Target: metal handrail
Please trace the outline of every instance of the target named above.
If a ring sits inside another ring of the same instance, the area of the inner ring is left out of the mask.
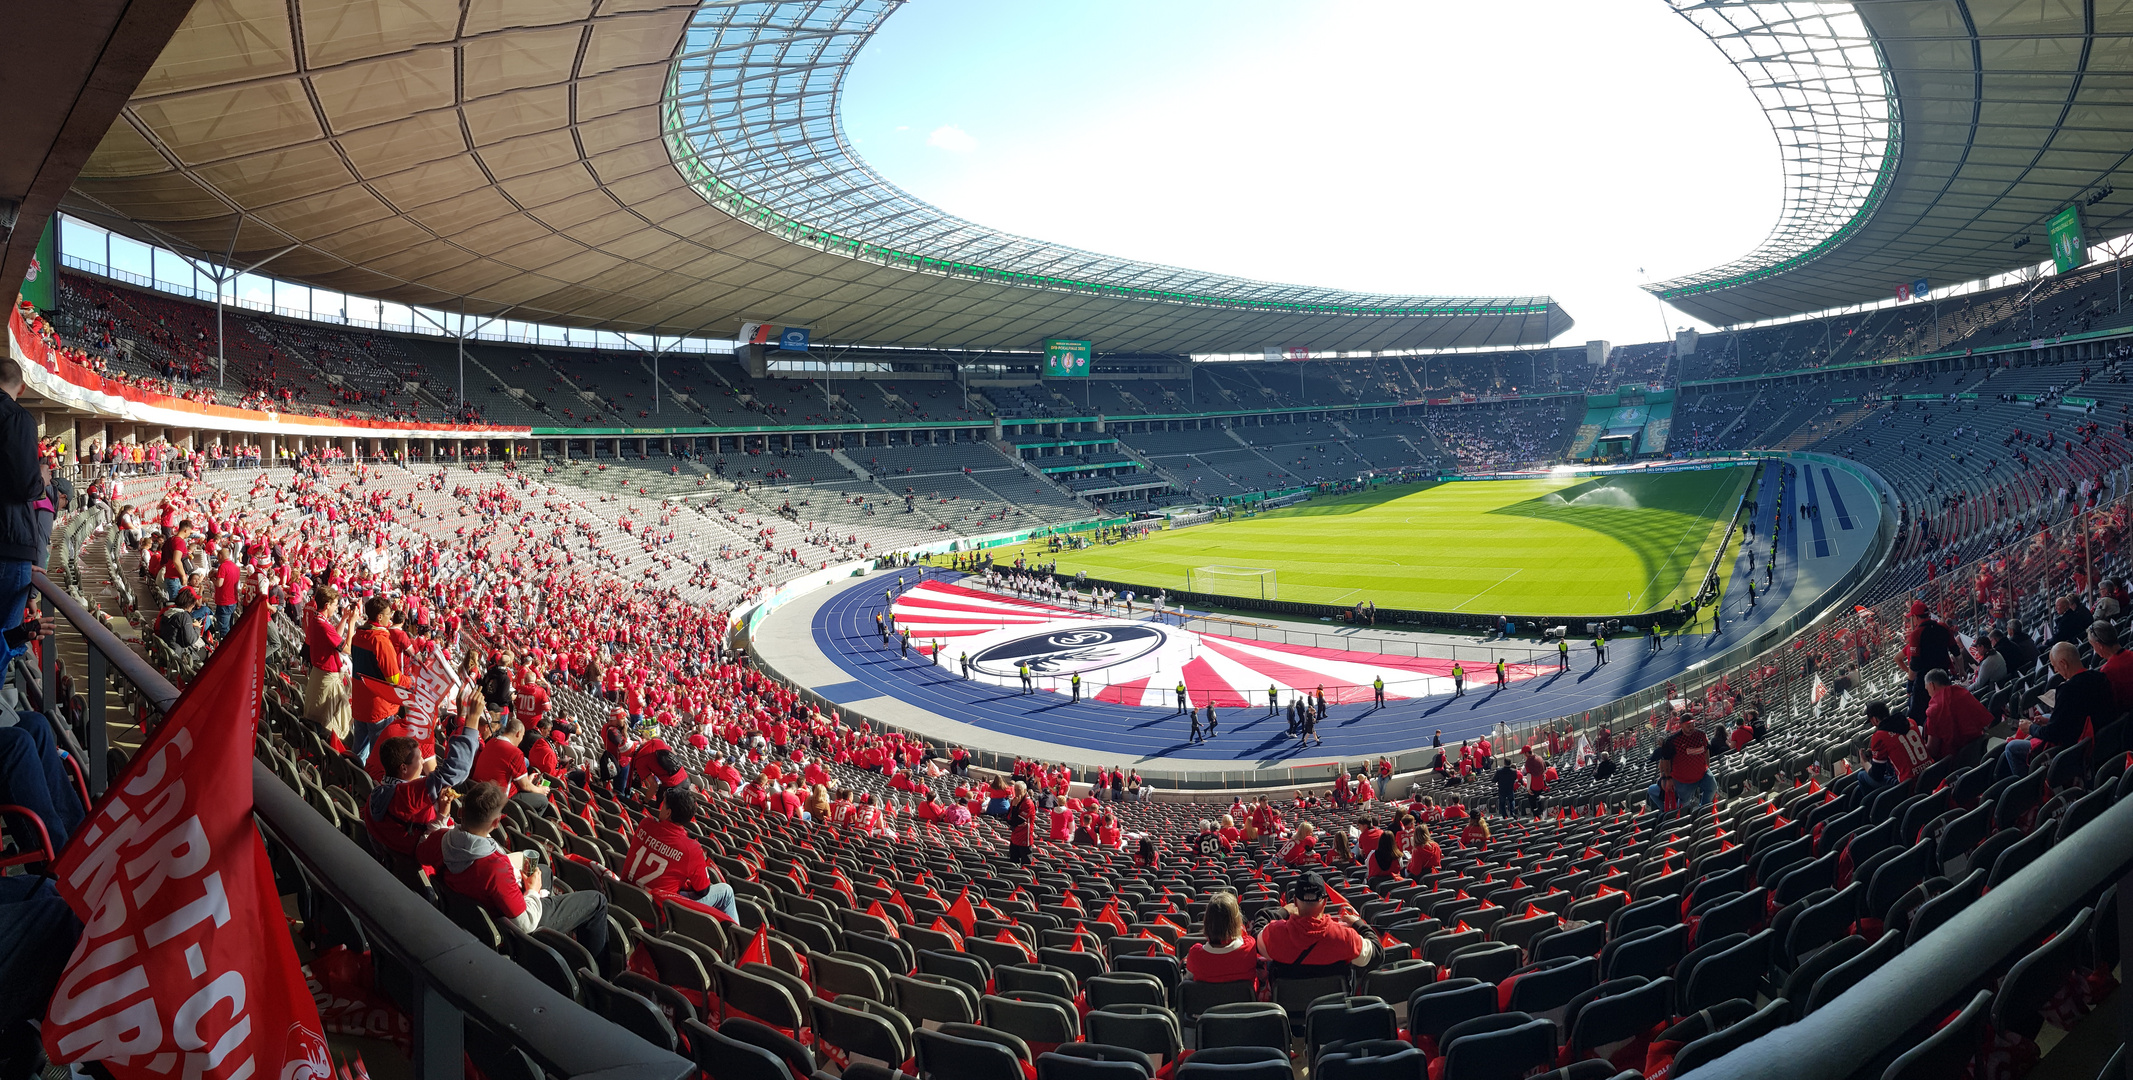
[[[1838,1080],[1848,1077],[1903,1040],[1916,1041],[1931,1032],[1919,1030],[1938,1020],[2012,955],[2032,947],[2098,889],[2118,881],[2122,899],[2133,886],[2133,799],[2123,800],[2057,844],[2039,858],[1832,1001],[1795,1023],[1778,1029],[1694,1070],[1698,1080],[1744,1080],[1782,1076],[1790,1080]],[[2120,941],[2133,932],[2133,904],[2117,904]],[[2122,1037],[2133,1020],[2133,1008],[2119,1004]]]
[[[413,976],[411,1064],[420,1080],[456,1080],[464,1074],[464,1027],[468,1018],[524,1051],[550,1076],[610,1080],[680,1080],[694,1071],[694,1063],[652,1044],[560,994],[527,971],[479,942],[407,887],[327,821],[267,767],[253,761],[254,815],[322,890],[341,904],[363,927],[372,948],[386,953]],[[167,713],[180,692],[39,569],[31,579],[47,614],[61,617],[85,639],[90,655],[135,686],[151,709]],[[89,713],[91,738],[100,742],[104,726],[101,710]],[[48,620],[44,655],[54,656],[52,629]],[[92,795],[100,795],[108,777],[92,779]],[[101,771],[102,747],[95,746],[92,763]]]

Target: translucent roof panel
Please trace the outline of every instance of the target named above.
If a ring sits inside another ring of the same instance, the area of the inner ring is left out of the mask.
[[[812,328],[816,342],[953,349],[1030,349],[1052,336],[1093,340],[1101,352],[1230,353],[1299,346],[1316,352],[1484,347],[1544,342],[1569,329],[1569,316],[1545,298],[1458,298],[1373,295],[1271,284],[1118,260],[988,230],[926,206],[873,174],[850,152],[836,116],[844,66],[894,6],[885,1],[658,3],[635,0],[306,0],[293,4],[246,1],[197,5],[112,126],[62,205],[77,217],[131,238],[297,283],[395,303],[534,323],[660,335],[731,336],[745,321]]]
[[[2133,1],[2105,0],[2086,3],[2031,0],[1876,0],[1870,3],[1803,3],[1790,0],[1668,0],[1736,63],[1762,101],[1785,153],[1789,192],[1779,224],[1759,249],[1724,267],[1648,286],[1673,307],[1723,326],[1883,300],[1924,280],[1929,291],[2037,264],[2047,256],[2046,221],[2068,205],[2081,205],[2090,238],[2133,231],[2133,195],[2116,192],[2132,158]]]

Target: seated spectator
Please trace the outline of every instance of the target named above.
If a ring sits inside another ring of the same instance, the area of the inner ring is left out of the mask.
[[[1755,740],[1756,734],[1752,720],[1752,714],[1744,714],[1729,734],[1728,743],[1730,749],[1736,752],[1745,748]]]
[[[1491,838],[1491,831],[1480,809],[1462,804],[1461,810],[1466,818],[1466,822],[1459,833],[1462,846],[1466,848],[1478,848],[1485,847]]]
[[[367,832],[377,848],[411,858],[422,840],[440,823],[442,792],[464,781],[479,750],[479,739],[472,727],[462,727],[452,735],[443,757],[432,772],[418,780],[422,763],[419,744],[413,737],[393,736],[381,741],[376,754],[382,757],[385,776],[371,791],[364,805],[363,818]]]
[[[1153,838],[1144,835],[1140,838],[1132,864],[1137,868],[1152,869],[1157,866],[1159,859],[1157,850]]]
[[[1918,730],[1906,716],[1893,713],[1886,703],[1876,700],[1865,706],[1865,715],[1876,724],[1867,744],[1868,769],[1858,783],[1861,800],[1867,799],[1880,790],[1907,781],[1930,758]]]
[[[169,647],[180,650],[198,647],[203,644],[198,619],[193,613],[200,606],[197,595],[190,587],[181,587],[176,590],[173,598],[162,610],[155,624],[155,633]]]
[[[2133,655],[2128,655],[2121,645],[2118,630],[2114,624],[2100,619],[2090,624],[2087,634],[2090,645],[2102,661],[2100,670],[2112,686],[2114,702],[2120,711],[2133,710]]]
[[[1326,878],[1313,870],[1289,887],[1289,901],[1281,910],[1285,916],[1266,925],[1259,938],[1260,953],[1269,961],[1269,975],[1275,979],[1328,977],[1342,974],[1346,968],[1367,966],[1376,952],[1371,940],[1356,931],[1362,920],[1351,910],[1343,908],[1337,917],[1326,913],[1329,891]]]
[[[1330,849],[1320,853],[1320,863],[1342,872],[1355,863],[1355,857],[1347,828],[1336,828],[1330,834]]]
[[[34,1077],[43,1058],[38,1026],[44,1019],[81,932],[82,924],[58,893],[53,879],[40,874],[0,875],[0,989],[0,1055],[0,1077]],[[7,775],[0,771],[0,783]]]
[[[2052,624],[2053,633],[2047,644],[2075,644],[2082,640],[2093,618],[2087,610],[2081,606],[2077,597],[2070,595],[2060,597],[2053,603],[2056,614]]]
[[[489,725],[490,736],[475,757],[469,776],[473,780],[494,783],[505,790],[513,801],[537,814],[545,814],[549,806],[546,785],[531,772],[527,756],[521,748],[524,737],[524,726],[516,713],[505,713],[501,729]]]
[[[1975,662],[1975,670],[1967,690],[1974,696],[1989,693],[2006,680],[2010,672],[2003,646],[2005,638],[1998,630],[1979,634],[1970,649]]]
[[[1406,868],[1408,877],[1418,881],[1426,875],[1437,872],[1443,861],[1442,848],[1432,837],[1427,825],[1418,821],[1410,839],[1411,845]],[[1482,836],[1486,836],[1485,825]]]
[[[1400,859],[1398,853],[1398,837],[1394,831],[1380,830],[1368,857],[1366,865],[1366,881],[1373,884],[1379,881],[1397,876],[1400,869]]]
[[[2115,720],[2118,712],[2108,679],[2101,673],[2083,668],[2076,646],[2063,641],[2053,644],[2048,657],[2053,671],[2064,680],[2053,690],[2049,715],[2033,706],[2030,719],[2019,727],[2003,748],[1995,774],[2000,777],[2019,776],[2027,770],[2031,755],[2039,748],[2062,749],[2084,739],[2093,728]]]
[[[1208,899],[1203,920],[1205,941],[1193,944],[1185,957],[1185,968],[1192,981],[1206,983],[1258,981],[1260,958],[1257,941],[1246,929],[1244,919],[1235,894],[1227,891],[1217,891]]]
[[[1318,862],[1315,850],[1317,839],[1315,825],[1307,820],[1298,824],[1293,839],[1282,855],[1282,861],[1289,866],[1301,866]]]
[[[1938,761],[1957,753],[1972,742],[1983,737],[1993,720],[1990,713],[1967,688],[1955,685],[1946,671],[1935,669],[1926,673],[1925,682],[1929,697],[1923,728],[1926,752],[1931,760]]]
[[[526,933],[544,927],[568,933],[592,954],[604,975],[613,975],[608,949],[607,897],[589,889],[553,897],[545,888],[541,868],[523,852],[506,852],[492,836],[501,820],[505,798],[504,789],[490,782],[470,782],[464,786],[456,807],[457,828],[433,833],[423,840],[418,853],[424,864],[440,867],[440,886],[479,905],[493,918],[508,922]]]
[[[712,882],[702,846],[686,829],[696,817],[697,796],[686,788],[667,789],[653,812],[640,823],[632,842],[623,878],[645,889],[657,899],[682,898],[718,912],[729,921],[738,921],[733,887],[722,881]]]
[[[49,720],[40,712],[0,712],[0,764],[0,803],[21,806],[37,816],[43,824],[55,854],[64,847],[86,814],[76,784],[66,768]],[[34,841],[18,833],[17,838],[25,851],[34,846]]]

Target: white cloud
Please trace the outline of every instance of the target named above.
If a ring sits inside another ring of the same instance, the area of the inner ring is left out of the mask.
[[[975,149],[978,144],[977,140],[958,126],[952,125],[945,125],[932,130],[927,139],[928,145],[955,153],[967,153]]]

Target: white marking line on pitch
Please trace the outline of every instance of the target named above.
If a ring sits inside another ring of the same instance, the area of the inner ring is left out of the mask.
[[[1455,611],[1463,609],[1468,605],[1473,603],[1489,592],[1494,590],[1512,578],[1523,572],[1524,567],[1513,570],[1498,581],[1490,586],[1476,593],[1467,600],[1451,609]]]

